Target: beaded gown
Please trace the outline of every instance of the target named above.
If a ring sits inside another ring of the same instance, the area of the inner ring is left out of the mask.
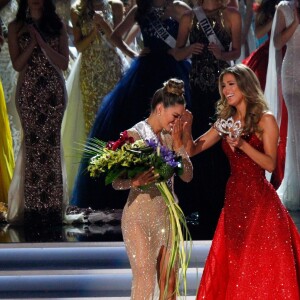
[[[229,174],[229,165],[219,143],[199,155],[191,158],[194,168],[194,173],[193,180],[188,185],[176,179],[175,190],[179,197],[188,200],[183,203],[182,208],[187,215],[196,212],[199,214],[199,222],[206,226],[211,238],[215,228],[224,200],[225,185]],[[191,110],[194,117],[192,131],[194,137],[198,137],[209,129],[215,113],[215,104],[220,97],[218,87],[218,77],[222,70],[229,66],[228,62],[221,60],[217,60],[211,52],[207,48],[209,42],[196,17],[193,19],[193,25],[190,34],[190,44],[197,42],[206,45],[201,54],[192,56],[192,68],[190,74],[191,98]],[[231,39],[228,29],[224,27],[223,10],[219,9],[206,14],[207,17],[216,35],[227,52],[229,50]],[[194,201],[194,194],[198,195],[200,190],[200,201]]]
[[[244,152],[238,149],[233,151],[224,139],[223,148],[230,161],[231,169],[231,175],[227,183],[224,207],[221,214],[201,280],[198,292],[197,299],[223,300],[252,299],[272,299],[276,300],[289,299],[294,300],[299,299],[300,269],[300,237],[296,227],[287,211],[277,195],[275,190],[265,177],[265,171],[248,157]],[[244,138],[258,151],[263,152],[263,143],[254,133]]]
[[[185,82],[185,96],[188,108],[190,103],[189,83],[188,76],[190,67],[190,63],[186,61],[179,62],[166,52],[171,48],[157,34],[152,24],[152,20],[157,19],[158,12],[154,10],[149,13],[140,24],[144,46],[150,49],[150,53],[139,57],[132,62],[130,67],[122,78],[111,92],[104,97],[102,104],[98,111],[94,124],[89,135],[90,138],[97,138],[106,141],[118,139],[120,132],[132,126],[149,115],[151,98],[156,90],[162,87],[163,83],[169,79],[175,77]],[[88,162],[84,159],[80,165],[75,183],[71,201],[71,204],[84,208],[91,207],[94,209],[115,208],[122,208],[128,195],[127,191],[119,192],[118,193],[109,186],[104,186],[104,180],[90,178],[86,171]],[[173,37],[177,38],[178,26],[178,22],[170,17],[166,19],[161,20],[162,25]]]
[[[157,275],[157,258],[162,247],[170,248],[170,241],[168,242],[170,235],[170,221],[168,217],[166,204],[155,184],[151,184],[145,191],[135,188],[131,188],[122,216],[122,232],[133,275],[131,295],[131,300],[152,299],[159,299],[156,293]],[[158,139],[146,121],[141,121],[128,131],[128,135],[133,137],[134,140],[143,139],[153,139],[158,143]],[[183,174],[179,177],[184,181],[189,182],[193,176],[192,169],[192,164],[183,146],[178,150],[177,154],[183,157]],[[130,180],[122,179],[114,180],[113,186],[115,189],[122,190],[130,188]],[[161,133],[160,137],[162,144],[172,150],[172,139],[169,133]],[[173,184],[173,178],[167,182],[169,187],[174,195]]]
[[[54,224],[61,223],[64,212],[64,203],[68,201],[64,183],[61,141],[61,128],[66,102],[65,82],[61,71],[48,59],[40,48],[36,46],[27,65],[19,74],[16,96],[16,103],[23,128],[23,139],[17,159],[13,179],[9,191],[9,205],[8,220],[12,223],[20,222],[41,223],[45,222]],[[30,42],[30,35],[27,30],[19,34],[18,41],[20,49],[24,51]],[[46,41],[54,50],[59,51],[59,37],[45,37]]]
[[[286,45],[286,50],[284,58],[282,62],[281,76],[283,97],[287,108],[288,116],[288,121],[286,157],[283,181],[277,191],[281,199],[287,208],[293,210],[300,210],[300,159],[299,155],[300,145],[300,134],[299,130],[300,122],[300,104],[299,100],[300,96],[300,73],[299,64],[300,54],[300,28],[299,24],[293,35],[288,41]],[[294,5],[294,1],[281,1],[278,6],[277,10],[282,12],[286,23],[286,28],[294,21],[294,14],[293,9]],[[278,15],[277,11],[276,18]]]
[[[69,193],[72,193],[72,191],[80,160],[80,154],[75,150],[79,148],[78,143],[84,143],[90,131],[95,119],[97,111],[101,105],[104,96],[112,90],[117,82],[121,78],[128,66],[128,62],[120,50],[115,47],[99,32],[94,41],[85,49],[81,52],[72,66],[72,70],[67,80],[68,104],[62,126],[63,144],[65,152],[65,158]],[[79,18],[79,23],[83,36],[87,36],[93,27],[93,21],[89,14],[77,11]],[[106,21],[113,29],[113,17],[111,5],[105,0],[104,5],[103,14]]]

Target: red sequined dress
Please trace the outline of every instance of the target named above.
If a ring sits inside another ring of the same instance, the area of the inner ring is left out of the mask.
[[[296,227],[287,211],[280,201],[273,187],[265,178],[265,171],[252,160],[243,151],[236,149],[234,153],[228,144],[223,140],[223,149],[230,161],[231,167],[231,175],[228,181],[226,189],[225,203],[217,227],[198,290],[197,299],[224,300],[258,299],[263,300],[269,299],[276,300],[290,299],[295,300],[299,299],[300,267],[300,236]],[[263,153],[263,144],[254,133],[244,138],[255,148]]]

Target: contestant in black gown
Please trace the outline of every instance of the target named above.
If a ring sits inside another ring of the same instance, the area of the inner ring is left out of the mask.
[[[186,57],[190,53],[185,46],[188,37],[191,45],[195,47],[192,56],[192,68],[190,74],[191,100],[191,110],[194,116],[193,129],[193,134],[197,136],[202,134],[210,128],[215,112],[215,104],[220,97],[218,89],[218,78],[222,70],[229,66],[230,61],[237,59],[240,55],[241,41],[241,17],[239,12],[234,8],[226,6],[227,1],[209,0],[199,0],[195,6],[193,12],[187,12],[180,21],[180,27],[177,40],[177,46],[174,51],[174,57],[179,60]],[[199,226],[194,229],[197,236],[202,229],[206,235],[204,238],[211,238],[213,233],[223,205],[226,181],[229,175],[229,166],[228,161],[221,148],[220,142],[200,156],[193,157],[192,161],[194,168],[194,176],[192,181],[188,185],[176,179],[175,191],[180,199],[186,199],[180,204],[188,218],[192,217]],[[204,19],[211,27],[214,33],[214,42],[205,34],[204,30],[201,26],[197,16],[199,11],[203,11],[206,18]],[[199,199],[195,201],[195,195],[199,195]],[[216,38],[220,43],[218,46]]]
[[[95,137],[104,141],[115,140],[119,138],[119,133],[130,127],[149,115],[151,97],[157,89],[161,87],[164,82],[171,78],[177,78],[185,81],[185,96],[188,108],[190,99],[189,90],[189,78],[190,62],[186,60],[178,62],[167,52],[175,46],[180,16],[191,8],[182,1],[148,0],[140,0],[131,10],[123,21],[116,29],[111,38],[125,54],[134,59],[129,69],[111,92],[105,96],[97,114],[95,121],[88,138]],[[124,207],[128,191],[114,191],[111,186],[105,186],[103,179],[91,179],[86,171],[88,160],[83,159],[78,172],[70,204],[83,208],[91,207],[93,209],[120,208]],[[121,38],[137,22],[139,23],[145,48],[140,55],[134,52]],[[169,42],[164,41],[168,37]]]

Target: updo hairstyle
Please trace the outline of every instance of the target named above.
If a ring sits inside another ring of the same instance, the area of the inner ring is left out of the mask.
[[[184,95],[184,83],[181,79],[172,78],[165,82],[164,81],[163,87],[157,90],[154,95],[152,99],[151,106],[151,111],[153,112],[158,104],[162,103],[165,109],[169,107],[174,106],[177,104],[184,105],[185,107],[186,103]]]

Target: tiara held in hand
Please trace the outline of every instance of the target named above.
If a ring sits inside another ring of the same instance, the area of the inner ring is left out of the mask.
[[[229,135],[229,137],[234,138],[238,138],[241,134],[243,131],[242,125],[240,120],[234,121],[235,120],[231,117],[226,120],[221,118],[217,119],[217,120],[214,124],[214,128],[218,131],[219,135],[223,136],[224,135]]]

